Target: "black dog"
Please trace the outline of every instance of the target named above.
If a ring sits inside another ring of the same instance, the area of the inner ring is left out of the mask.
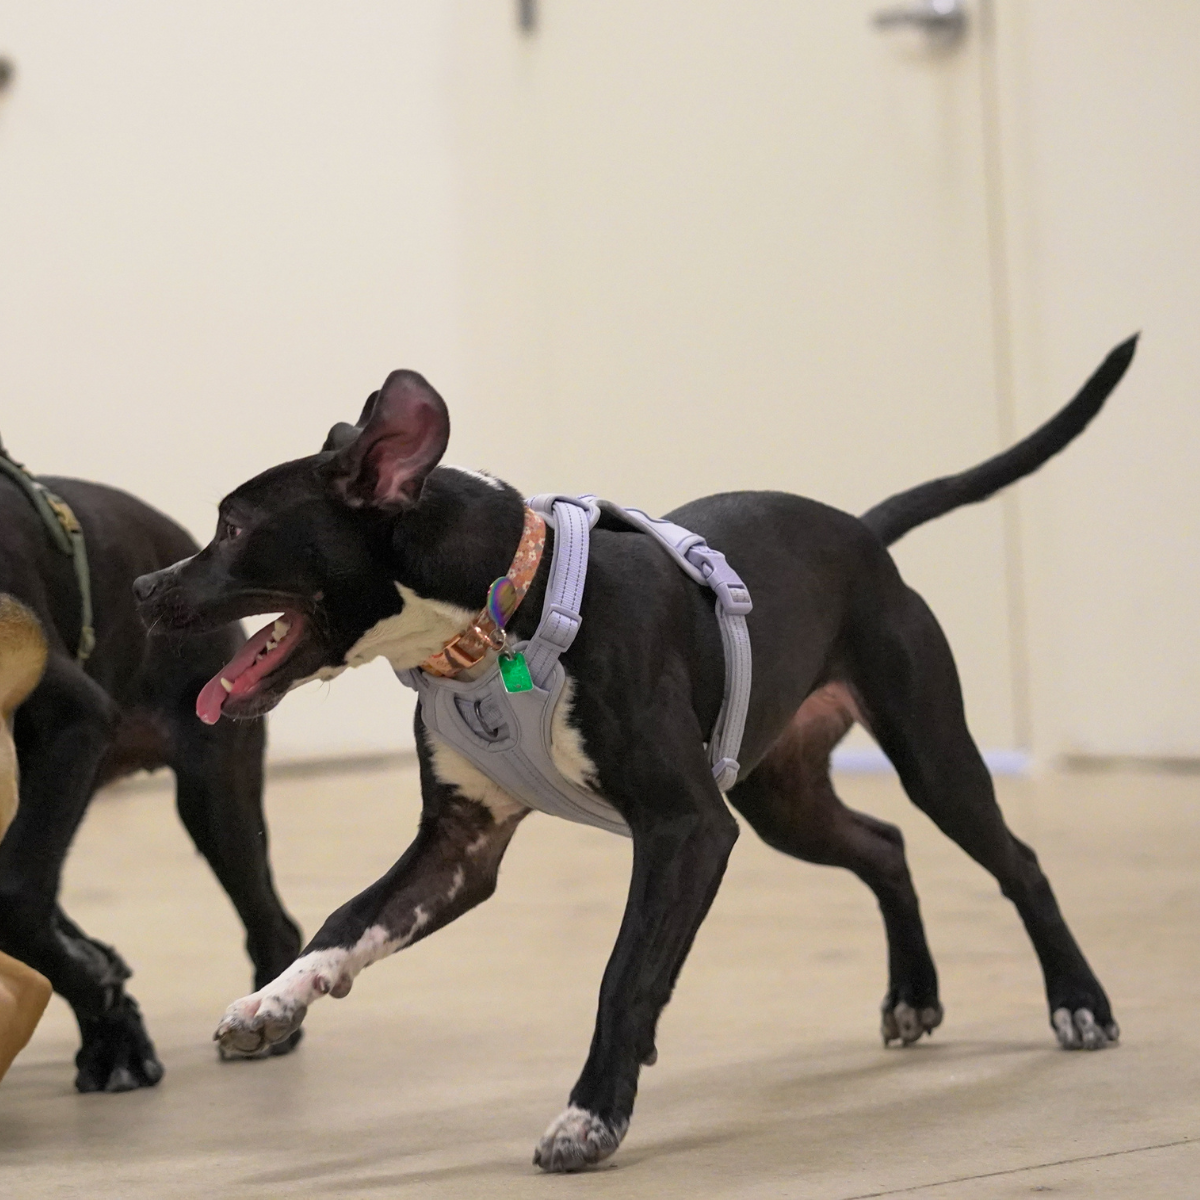
[[[1037,858],[1006,829],[987,770],[965,725],[957,674],[948,645],[927,606],[903,583],[885,546],[919,523],[985,496],[1036,468],[1082,430],[1122,375],[1134,351],[1132,340],[1114,352],[1069,406],[1027,440],[976,469],[899,494],[859,519],[809,500],[778,493],[734,493],[694,501],[670,515],[725,553],[752,593],[753,689],[740,757],[741,775],[727,798],[768,843],[801,859],[851,868],[877,893],[888,933],[890,983],[883,1007],[884,1040],[914,1041],[942,1020],[937,983],[898,829],[843,807],[829,782],[829,753],[856,719],[867,725],[894,764],[911,799],[994,876],[1019,911],[1042,963],[1053,1026],[1063,1046],[1097,1048],[1119,1036],[1109,1001],[1064,922]],[[508,570],[523,531],[523,501],[515,490],[485,475],[437,466],[449,439],[447,408],[420,375],[396,371],[367,403],[357,426],[335,425],[321,453],[267,470],[222,501],[217,536],[201,553],[134,585],[147,621],[198,632],[253,613],[284,610],[201,695],[204,718],[258,716],[304,678],[326,678],[379,653],[401,669],[420,664],[473,622],[491,583]],[[563,767],[607,798],[633,832],[633,875],[625,917],[602,984],[592,1049],[566,1109],[543,1136],[534,1160],[548,1170],[574,1170],[612,1154],[628,1127],[641,1065],[655,1061],[655,1024],[719,884],[737,832],[703,749],[722,702],[725,665],[711,592],[691,581],[650,537],[603,518],[593,531],[580,634],[562,658],[571,685],[556,715],[554,747]],[[385,876],[331,916],[297,961],[268,987],[230,1006],[216,1033],[223,1046],[248,1053],[295,1034],[312,1000],[346,994],[362,967],[433,932],[491,894],[505,847],[528,809],[425,730],[418,713],[416,728],[424,809],[416,841]],[[509,628],[517,640],[530,637],[539,619],[548,573],[546,558]]]
[[[76,1081],[78,1090],[118,1092],[156,1084],[164,1073],[133,997],[124,988],[131,971],[116,951],[83,933],[56,904],[64,858],[92,795],[102,785],[135,770],[170,766],[176,774],[178,811],[195,844],[209,862],[245,924],[257,987],[266,984],[295,958],[301,935],[276,896],[269,869],[261,799],[264,732],[261,720],[208,729],[194,718],[197,690],[244,640],[237,626],[222,626],[195,640],[146,630],[136,612],[132,592],[133,579],[195,551],[193,540],[168,518],[124,493],[96,484],[57,478],[42,481],[68,503],[82,526],[89,554],[96,645],[83,666],[76,660],[81,630],[81,596],[71,558],[58,550],[28,496],[6,475],[0,479],[0,591],[17,597],[40,618],[50,646],[44,677],[14,716],[13,732],[21,775],[18,814],[0,846],[0,949],[40,971],[73,1007],[82,1036]]]

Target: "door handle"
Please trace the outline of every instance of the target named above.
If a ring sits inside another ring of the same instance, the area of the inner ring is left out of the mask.
[[[877,28],[885,30],[905,27],[918,29],[945,42],[957,41],[965,32],[967,16],[962,0],[925,0],[921,3],[881,9],[873,15],[872,21]]]

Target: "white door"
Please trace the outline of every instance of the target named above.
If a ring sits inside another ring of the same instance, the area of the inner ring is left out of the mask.
[[[1002,424],[995,369],[981,29],[975,13],[957,45],[934,44],[913,31],[882,32],[870,20],[882,0],[651,3],[542,0],[537,32],[513,41],[514,8],[461,3],[453,39],[457,131],[462,157],[470,395],[478,408],[487,396],[494,410],[491,463],[531,490],[588,490],[659,512],[700,494],[734,488],[776,488],[803,493],[858,513],[895,490],[985,459],[1001,446]],[[907,579],[929,599],[956,648],[972,729],[985,750],[1010,750],[1026,743],[1021,653],[1016,652],[1003,508],[995,503],[948,517],[907,537],[896,552]]]
[[[1143,330],[1136,362],[1105,412],[1057,469],[1034,481],[1021,496],[1023,525],[1030,531],[1035,715],[1039,754],[1200,758],[1200,639],[1197,634],[1200,558],[1200,200],[1200,5],[1184,2],[1146,4],[1130,0],[1008,0],[998,7],[1017,377],[1022,422],[1035,424],[1098,347]]]

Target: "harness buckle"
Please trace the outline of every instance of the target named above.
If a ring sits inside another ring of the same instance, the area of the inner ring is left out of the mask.
[[[740,767],[737,761],[729,757],[724,757],[712,766],[713,778],[721,792],[728,792],[736,783]]]
[[[749,591],[741,579],[729,565],[724,554],[704,544],[689,551],[688,558],[701,572],[707,585],[714,591],[723,610],[731,615],[744,615],[752,611],[752,602]]]

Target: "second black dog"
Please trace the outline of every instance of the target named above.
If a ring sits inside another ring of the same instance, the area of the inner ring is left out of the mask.
[[[16,818],[0,845],[0,949],[39,970],[73,1007],[83,1042],[76,1059],[78,1090],[119,1092],[156,1084],[164,1073],[135,1001],[124,986],[132,971],[115,950],[82,932],[57,903],[64,858],[91,798],[99,786],[137,770],[170,766],[177,777],[177,808],[190,836],[211,866],[244,922],[257,987],[265,985],[292,961],[300,947],[300,931],[281,905],[271,878],[261,796],[265,734],[262,720],[205,727],[193,715],[198,690],[245,640],[235,624],[189,639],[145,629],[135,610],[131,586],[134,578],[196,552],[192,539],[167,517],[121,491],[92,483],[55,478],[43,482],[70,505],[84,531],[89,557],[96,646],[83,665],[76,659],[81,633],[81,594],[71,557],[57,549],[45,522],[17,481],[0,473],[0,591],[14,595],[36,614],[45,630],[50,651],[44,677],[14,716],[13,731],[20,770],[20,800]]]

